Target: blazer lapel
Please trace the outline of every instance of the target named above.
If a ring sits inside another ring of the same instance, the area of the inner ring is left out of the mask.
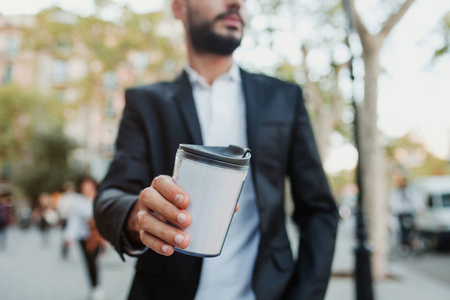
[[[262,93],[254,77],[240,68],[243,87],[244,96],[246,104],[247,126],[247,131],[249,147],[252,151],[253,162],[255,160],[258,153],[257,147],[258,143],[258,133],[260,126],[260,116],[262,100]],[[191,85],[185,71],[174,81],[174,90],[175,94],[174,99],[180,110],[180,114],[187,129],[188,133],[194,144],[203,144],[203,143],[199,121],[193,97]]]
[[[247,126],[247,132],[249,147],[252,152],[252,157],[251,161],[255,163],[258,153],[258,135],[260,127],[260,120],[262,100],[262,96],[261,89],[258,85],[257,81],[255,80],[255,76],[241,69],[240,68],[243,87],[244,96],[246,104]]]
[[[175,94],[174,99],[177,104],[184,123],[191,139],[194,144],[202,145],[203,144],[200,126],[196,108],[192,92],[192,88],[186,73],[184,70],[180,75],[174,82],[174,90]]]

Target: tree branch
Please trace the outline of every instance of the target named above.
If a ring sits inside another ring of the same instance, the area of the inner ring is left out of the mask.
[[[321,93],[317,82],[312,82],[309,78],[309,70],[306,64],[306,59],[308,54],[308,50],[305,45],[302,45],[301,49],[303,53],[303,61],[302,63],[306,78],[306,83],[308,96],[307,103],[310,110],[314,115],[318,114],[320,109],[320,105],[322,100]]]
[[[332,124],[333,128],[337,125],[340,120],[343,107],[344,106],[341,94],[339,87],[339,79],[338,81],[340,71],[343,69],[348,67],[350,62],[346,62],[335,66],[335,73],[336,79],[334,83],[333,89],[332,96],[331,108],[333,112],[332,116],[333,118]]]
[[[366,37],[370,34],[364,24],[363,24],[359,14],[358,13],[355,6],[355,2],[356,1],[352,0],[347,1],[349,2],[350,16],[355,27],[361,40],[366,39]]]
[[[383,27],[383,28],[378,35],[381,39],[385,39],[390,33],[395,26],[403,17],[408,10],[414,2],[416,0],[406,0],[396,13],[391,16],[385,23]]]

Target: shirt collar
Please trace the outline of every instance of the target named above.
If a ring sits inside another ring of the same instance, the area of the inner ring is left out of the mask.
[[[197,71],[192,68],[192,67],[188,65],[184,68],[187,73],[189,80],[192,85],[200,85],[205,87],[209,86],[204,78],[200,75],[199,75]],[[216,80],[222,78],[237,83],[241,82],[241,78],[240,74],[239,67],[236,63],[233,63],[229,70],[227,72],[216,78]]]

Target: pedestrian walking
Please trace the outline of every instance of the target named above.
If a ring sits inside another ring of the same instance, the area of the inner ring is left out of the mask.
[[[50,203],[52,203],[51,199],[51,195],[48,193],[42,193],[39,197],[38,202],[38,206],[34,212],[34,216],[37,220],[39,229],[41,233],[42,239],[42,243],[45,247],[49,242],[49,232],[50,228],[58,223],[58,217],[57,213]]]
[[[393,215],[398,225],[398,238],[401,252],[406,252],[409,247],[409,237],[412,230],[414,230],[415,224],[416,216],[424,207],[417,192],[409,185],[406,176],[397,174],[394,179],[395,181],[395,186],[391,192],[389,200],[392,215]]]
[[[14,221],[13,206],[12,197],[12,193],[8,191],[0,191],[0,249],[5,249],[7,245],[7,230],[8,226],[12,225]]]
[[[90,177],[84,177],[79,181],[78,188],[79,193],[76,198],[76,203],[74,208],[67,221],[66,227],[64,231],[65,247],[69,248],[73,243],[77,242],[82,252],[88,276],[90,288],[89,295],[92,300],[96,300],[103,299],[104,293],[99,284],[98,258],[100,253],[104,250],[106,243],[97,232],[93,218],[93,209],[92,204],[97,191],[97,184],[95,180]]]
[[[67,225],[67,220],[69,219],[73,212],[77,202],[77,196],[75,184],[72,182],[67,182],[64,186],[64,192],[57,204],[57,209],[60,220],[60,224],[62,233],[63,233]],[[63,259],[67,259],[69,251],[69,243],[66,243],[64,239],[64,233],[63,236],[63,240],[62,244],[61,255]]]

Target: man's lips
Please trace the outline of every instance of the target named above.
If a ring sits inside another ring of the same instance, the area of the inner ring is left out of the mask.
[[[232,27],[239,28],[243,27],[243,22],[241,17],[236,13],[229,13],[225,15],[224,15],[219,18],[219,20],[225,23],[225,25]]]
[[[229,18],[225,18],[224,20],[223,18],[223,22],[228,26],[239,28],[241,28],[243,23],[238,20]]]

